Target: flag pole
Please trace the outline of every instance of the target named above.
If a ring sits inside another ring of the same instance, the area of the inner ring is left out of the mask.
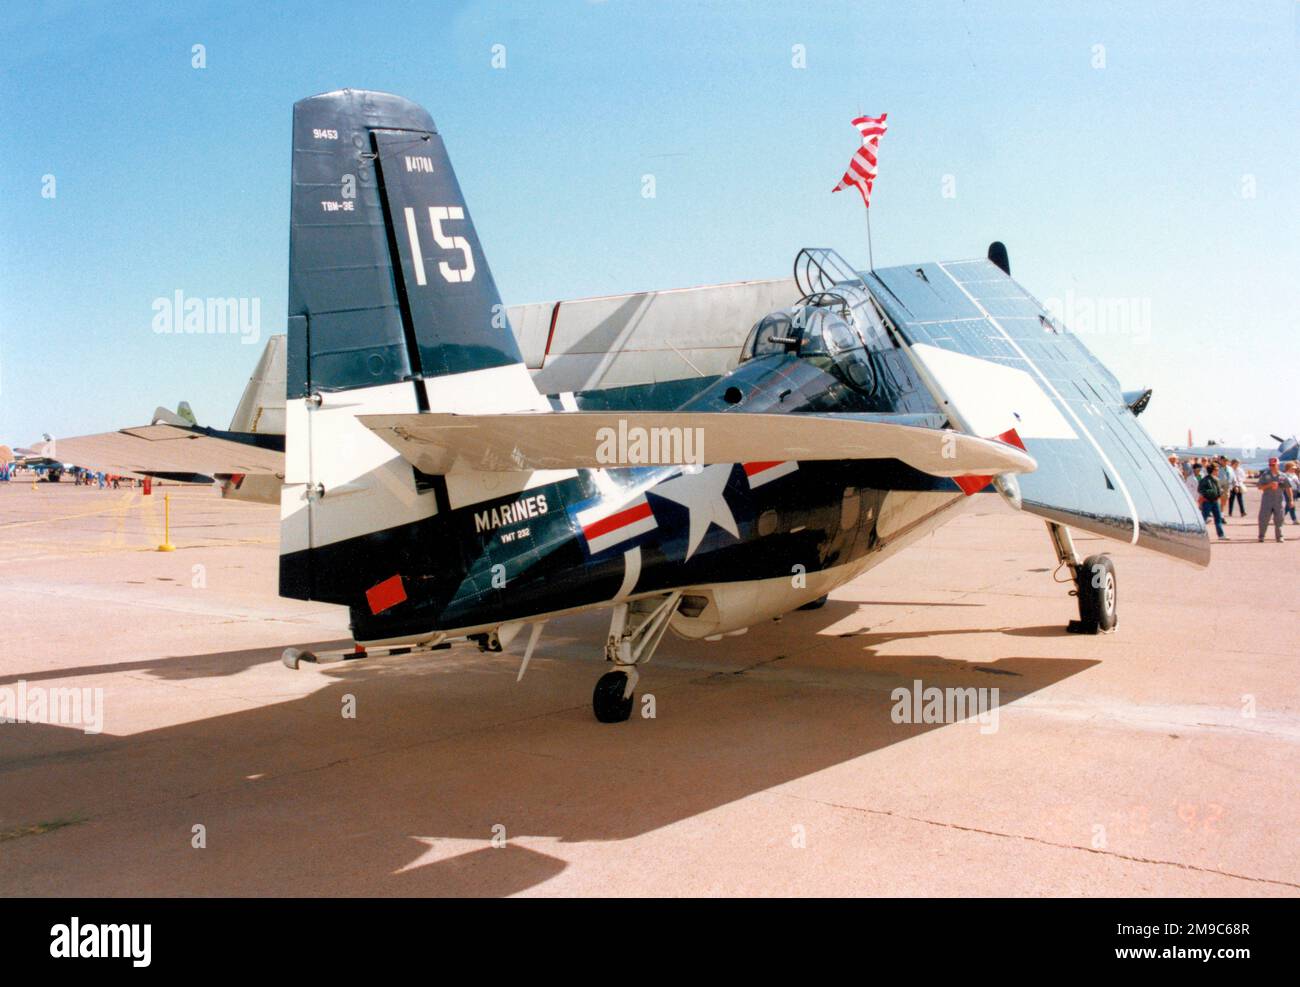
[[[853,121],[862,136],[862,144],[853,156],[840,182],[831,192],[837,192],[850,186],[856,186],[863,199],[867,225],[869,268],[874,273],[874,251],[870,219],[870,192],[876,173],[876,154],[881,136],[885,133],[887,114],[882,113],[879,118],[870,118],[861,116]]]
[[[866,222],[868,238],[869,262],[869,268],[874,274],[874,264],[872,240],[870,217],[869,202],[866,194],[864,192],[864,210],[866,214]],[[864,112],[860,104],[858,114],[859,118],[863,117]],[[858,191],[863,192],[863,190],[860,186]]]
[[[874,273],[874,262],[870,218],[870,211],[869,206],[865,208],[868,238],[869,260],[869,269]]]

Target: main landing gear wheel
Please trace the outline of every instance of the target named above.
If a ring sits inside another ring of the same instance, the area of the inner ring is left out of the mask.
[[[828,602],[828,595],[824,595],[797,608],[801,611],[809,611],[821,609]]]
[[[634,702],[633,690],[639,680],[638,666],[648,661],[661,641],[683,595],[679,589],[654,597],[647,597],[615,604],[611,611],[611,621],[605,647],[606,660],[615,664],[616,670],[604,674],[598,681],[593,692],[593,711],[598,721],[605,723],[623,722],[629,720]]]
[[[1095,634],[1112,632],[1117,624],[1117,583],[1114,564],[1108,555],[1100,554],[1086,558],[1077,570],[1075,580],[1080,617],[1078,621],[1072,621],[1068,629],[1077,633]]]
[[[593,694],[593,710],[597,720],[603,723],[625,722],[629,719],[634,702],[634,694],[627,694],[628,678],[627,673],[620,671],[612,671],[601,676],[596,685]]]

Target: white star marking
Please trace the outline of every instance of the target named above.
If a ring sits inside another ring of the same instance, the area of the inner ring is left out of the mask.
[[[686,507],[689,515],[688,547],[685,557],[686,561],[693,555],[711,525],[716,525],[739,539],[739,534],[735,519],[725,499],[723,492],[732,470],[732,464],[715,464],[703,468],[687,466],[682,474],[648,490],[651,495],[662,497]]]
[[[409,838],[423,845],[421,852],[410,862],[391,873],[401,874],[426,866],[440,864],[456,858],[468,858],[480,851],[487,849],[522,849],[538,856],[544,856],[539,848],[558,843],[559,838],[535,836],[530,835],[523,838],[511,837],[509,841],[477,838],[437,837],[413,836]]]
[[[410,862],[392,873],[399,874],[432,864],[440,863],[453,858],[468,855],[476,851],[493,846],[491,839],[446,838],[413,836],[412,839],[424,845],[422,852]]]

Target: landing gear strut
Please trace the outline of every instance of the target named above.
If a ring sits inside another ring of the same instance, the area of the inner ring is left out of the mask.
[[[605,723],[624,722],[630,717],[634,702],[634,690],[639,678],[637,665],[649,661],[664,635],[681,598],[680,590],[662,596],[621,603],[613,608],[610,628],[606,643],[606,660],[614,663],[616,668],[599,678],[593,693],[593,711],[598,721]]]
[[[1107,554],[1098,554],[1079,561],[1069,530],[1065,526],[1052,522],[1046,522],[1060,564],[1068,568],[1075,588],[1072,592],[1078,599],[1079,619],[1070,621],[1066,629],[1073,633],[1090,634],[1111,633],[1117,625],[1117,582],[1114,564]]]

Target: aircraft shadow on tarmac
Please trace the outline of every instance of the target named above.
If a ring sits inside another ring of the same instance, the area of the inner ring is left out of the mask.
[[[140,660],[37,670],[0,675],[0,686],[12,685],[20,680],[32,682],[131,672],[144,672],[163,680],[176,681],[234,676],[256,666],[279,660],[283,647],[274,647],[191,655],[172,655]],[[351,639],[315,642],[310,648],[322,650],[348,648],[353,646]]]
[[[342,663],[284,675],[315,674],[325,681],[310,695],[126,736],[88,736],[64,727],[30,726],[21,756],[0,759],[9,792],[0,828],[44,818],[40,795],[56,790],[87,822],[7,844],[31,854],[28,876],[0,875],[0,892],[42,895],[49,866],[74,868],[58,888],[86,894],[504,895],[528,890],[560,873],[568,864],[544,851],[548,842],[619,841],[694,819],[717,808],[940,728],[966,731],[971,745],[991,740],[974,724],[901,724],[891,721],[892,690],[922,680],[926,687],[1000,687],[1002,707],[1097,664],[1088,659],[1005,656],[989,662],[954,661],[935,654],[878,656],[874,650],[891,636],[816,634],[858,607],[834,604],[714,645],[667,639],[644,674],[637,694],[653,693],[657,715],[616,725],[597,724],[588,706],[606,622],[598,614],[553,621],[523,682],[517,683],[518,654],[482,655],[469,645],[421,656]],[[147,673],[170,679],[226,676],[276,658],[279,651],[261,650],[139,662]],[[791,828],[767,832],[737,831],[733,839],[787,847]],[[208,826],[208,848],[196,853],[188,844],[195,820]],[[992,626],[934,633],[988,634],[991,649],[1006,646]],[[340,716],[345,696],[355,697],[357,718]],[[689,868],[688,860],[656,865]],[[892,639],[931,635],[908,631]]]

